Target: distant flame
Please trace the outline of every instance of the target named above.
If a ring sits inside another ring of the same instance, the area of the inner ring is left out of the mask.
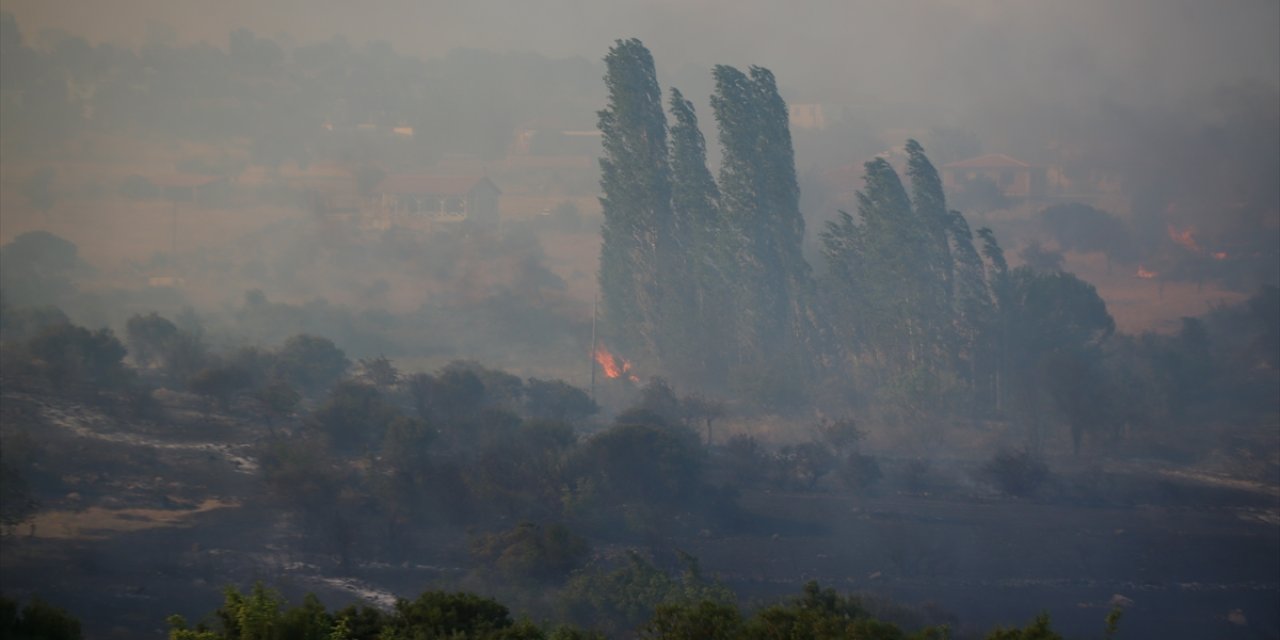
[[[1224,260],[1228,258],[1228,253],[1220,251],[1218,252],[1214,252],[1211,256],[1216,260]]]
[[[1137,272],[1135,276],[1141,279],[1152,279],[1158,276],[1158,272],[1146,270],[1143,266],[1139,266]]]
[[[624,358],[615,355],[611,353],[602,345],[598,345],[593,355],[595,360],[600,366],[606,377],[611,379],[615,379],[627,374],[629,379],[635,382],[639,381],[637,377],[629,373],[632,366],[630,362]]]
[[[1195,227],[1189,227],[1180,231],[1173,226],[1169,224],[1168,231],[1170,239],[1177,244],[1195,253],[1202,253],[1203,249],[1198,244],[1194,236],[1195,232]]]

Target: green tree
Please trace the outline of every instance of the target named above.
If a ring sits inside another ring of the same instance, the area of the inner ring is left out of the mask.
[[[19,610],[17,602],[0,595],[0,637],[15,640],[79,640],[83,637],[80,621],[64,609],[49,604],[38,598],[33,598]]]
[[[605,57],[608,100],[606,108],[597,113],[605,157],[601,157],[601,203],[604,216],[599,277],[604,324],[613,342],[628,350],[641,350],[649,356],[659,355],[663,297],[663,276],[668,267],[664,260],[672,249],[671,179],[667,143],[667,128],[652,56],[638,39],[618,40]]]
[[[271,380],[254,393],[254,397],[269,420],[275,420],[290,415],[297,407],[301,399],[301,394],[286,382],[279,380]]]
[[[506,577],[518,581],[535,581],[540,582],[561,580],[585,561],[590,550],[587,540],[575,534],[565,525],[556,523],[545,526],[526,521],[509,530],[475,537],[471,545],[472,556],[486,566]]]
[[[741,302],[737,310],[745,321],[738,339],[741,358],[756,367],[768,360],[789,362],[799,356],[801,361],[814,331],[809,303],[810,269],[801,252],[805,224],[799,210],[799,193],[786,103],[779,96],[773,74],[762,67],[752,67],[747,75],[730,66],[717,65],[712,72],[717,86],[711,102],[719,130],[722,158],[719,183],[721,203],[727,221],[743,241],[737,249],[737,278],[730,291]]]
[[[919,255],[927,255],[933,239],[929,229],[917,221],[909,196],[897,173],[886,160],[878,158],[865,164],[865,187],[857,193],[859,221],[843,212],[838,220],[830,223],[823,235],[824,254],[830,266],[827,288],[835,302],[839,323],[859,325],[842,329],[838,334],[857,340],[858,347],[886,369],[890,379],[919,368],[932,366],[937,336],[929,331],[936,326],[935,298],[931,298],[930,272],[916,263]]]
[[[640,399],[636,408],[649,412],[659,417],[663,423],[670,425],[679,425],[684,423],[684,410],[679,399],[674,390],[664,378],[654,376],[640,389]]]
[[[1114,333],[1115,325],[1103,301],[1093,286],[1068,273],[1039,273],[1023,266],[1009,273],[1009,357],[1011,377],[1010,391],[1030,429],[1032,447],[1039,447],[1047,404],[1043,398],[1047,393],[1067,419],[1071,429],[1074,448],[1078,451],[1080,439],[1085,429],[1099,420],[1109,420],[1111,414],[1107,410],[1106,387],[1091,370],[1101,345]]]
[[[683,606],[706,601],[718,606],[731,606],[736,601],[733,592],[723,585],[702,575],[696,558],[678,551],[682,569],[678,575],[672,575],[635,551],[628,549],[626,561],[613,568],[592,567],[575,574],[560,594],[560,606],[565,615],[572,619],[591,623],[611,637],[621,636],[645,622],[662,605]]]
[[[344,381],[333,387],[322,406],[309,419],[321,432],[325,434],[336,450],[357,455],[376,443],[382,443],[389,425],[399,417],[398,411],[386,401],[376,388],[353,381]]]
[[[188,389],[215,402],[221,410],[226,410],[232,399],[238,392],[246,390],[251,386],[252,378],[248,372],[233,366],[216,366],[203,369],[195,373],[188,382]]]
[[[669,98],[669,109],[674,120],[671,130],[671,152],[673,235],[677,268],[671,290],[667,321],[671,345],[664,362],[666,370],[694,379],[715,383],[723,381],[735,331],[731,321],[735,316],[729,290],[735,268],[733,250],[742,243],[730,235],[737,232],[726,224],[719,207],[720,191],[706,163],[706,145],[693,105],[674,87]]]
[[[330,640],[332,632],[336,629],[337,623],[334,617],[328,613],[325,607],[314,594],[307,593],[301,604],[284,610],[278,621],[278,628],[272,639],[287,640]]]
[[[243,594],[234,587],[227,587],[224,591],[224,604],[214,613],[221,622],[227,636],[239,640],[273,640],[278,632],[281,620],[281,608],[283,601],[279,594],[265,586],[260,582],[256,582],[248,593]]]
[[[531,418],[574,424],[581,421],[599,412],[600,408],[586,392],[561,380],[543,380],[536,378],[529,378],[525,385],[525,408]]]
[[[288,339],[279,351],[275,360],[275,374],[309,393],[317,393],[323,391],[340,379],[344,375],[350,364],[343,351],[337,347],[332,341],[322,337],[304,334],[299,334]]]
[[[992,355],[984,361],[990,365],[990,374],[993,381],[995,405],[998,414],[1005,411],[1011,385],[1012,357],[1010,345],[1014,319],[1015,307],[1013,284],[1009,268],[1002,249],[990,228],[983,227],[976,232],[983,243],[982,252],[987,280],[987,286],[995,307],[995,315],[983,342],[982,351]]]
[[[908,156],[907,172],[910,182],[912,207],[915,225],[919,225],[925,240],[921,254],[917,256],[917,268],[929,276],[922,279],[927,287],[925,299],[930,303],[930,319],[933,325],[930,329],[949,347],[952,342],[951,307],[954,293],[953,278],[953,259],[950,242],[951,213],[947,208],[941,180],[934,166],[926,155],[922,146],[915,139],[909,139],[904,146]]]
[[[986,267],[974,243],[973,235],[965,218],[960,212],[952,210],[950,214],[949,231],[953,261],[954,340],[961,363],[960,371],[974,389],[978,406],[985,408],[995,405],[994,387],[995,354],[991,344],[997,328],[996,308],[987,281]]]
[[[395,611],[388,627],[392,630],[389,637],[407,640],[419,638],[494,638],[501,631],[512,627],[514,623],[507,608],[495,600],[464,592],[450,593],[439,591],[426,591],[413,601],[399,599],[395,605]]]
[[[67,324],[50,326],[27,343],[26,350],[35,360],[38,368],[57,391],[67,391],[73,387],[86,386],[93,391],[118,388],[127,380],[122,362],[127,350],[108,328],[92,332],[82,327]]]
[[[129,318],[126,324],[126,336],[135,361],[140,365],[158,364],[162,362],[164,352],[168,343],[178,335],[178,329],[172,322],[162,317],[156,311],[145,316],[135,315]]]
[[[401,374],[388,358],[381,355],[375,358],[363,358],[358,361],[359,377],[376,387],[383,390],[389,390],[396,386],[401,380]]]
[[[709,640],[736,640],[743,635],[743,618],[735,605],[708,601],[700,601],[695,603],[671,603],[658,605],[649,621],[643,626],[641,637],[666,640],[680,640],[694,638]]]
[[[700,487],[706,457],[695,434],[685,428],[664,428],[635,424],[616,426],[593,437],[575,452],[575,466],[579,470],[576,484],[581,488],[591,486],[609,505],[634,501],[651,505],[677,504],[693,498]]]

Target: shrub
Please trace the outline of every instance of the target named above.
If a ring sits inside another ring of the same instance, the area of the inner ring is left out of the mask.
[[[1015,451],[1001,450],[979,470],[981,478],[1007,495],[1022,497],[1034,495],[1050,476],[1047,466],[1039,457],[1027,451]]]
[[[523,522],[512,529],[504,532],[482,535],[472,540],[471,554],[484,565],[510,579],[521,581],[554,581],[562,579],[579,566],[587,557],[590,547],[585,539],[575,534],[562,524],[554,524],[544,527],[532,522]]]

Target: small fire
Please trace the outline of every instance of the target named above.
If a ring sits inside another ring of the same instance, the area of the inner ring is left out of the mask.
[[[1168,232],[1170,239],[1177,244],[1195,253],[1202,253],[1203,249],[1198,244],[1194,236],[1195,232],[1195,227],[1189,227],[1180,231],[1172,225],[1168,225]]]
[[[1227,252],[1219,251],[1220,252],[1214,252],[1211,256],[1216,260],[1224,260],[1229,257]]]
[[[632,366],[630,362],[624,358],[612,354],[602,345],[598,345],[593,355],[595,360],[600,366],[606,378],[615,379],[625,375],[633,382],[639,383],[639,378],[633,374],[630,373]]]
[[[1144,279],[1154,279],[1159,275],[1158,272],[1146,270],[1143,266],[1139,266],[1136,275],[1137,278]]]

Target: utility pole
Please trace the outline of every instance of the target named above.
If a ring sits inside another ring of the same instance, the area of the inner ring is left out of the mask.
[[[596,369],[595,356],[597,344],[596,324],[598,299],[598,292],[596,292],[593,301],[592,329],[591,334],[591,349],[589,354],[590,376],[590,396],[592,401],[595,402],[595,375]]]

